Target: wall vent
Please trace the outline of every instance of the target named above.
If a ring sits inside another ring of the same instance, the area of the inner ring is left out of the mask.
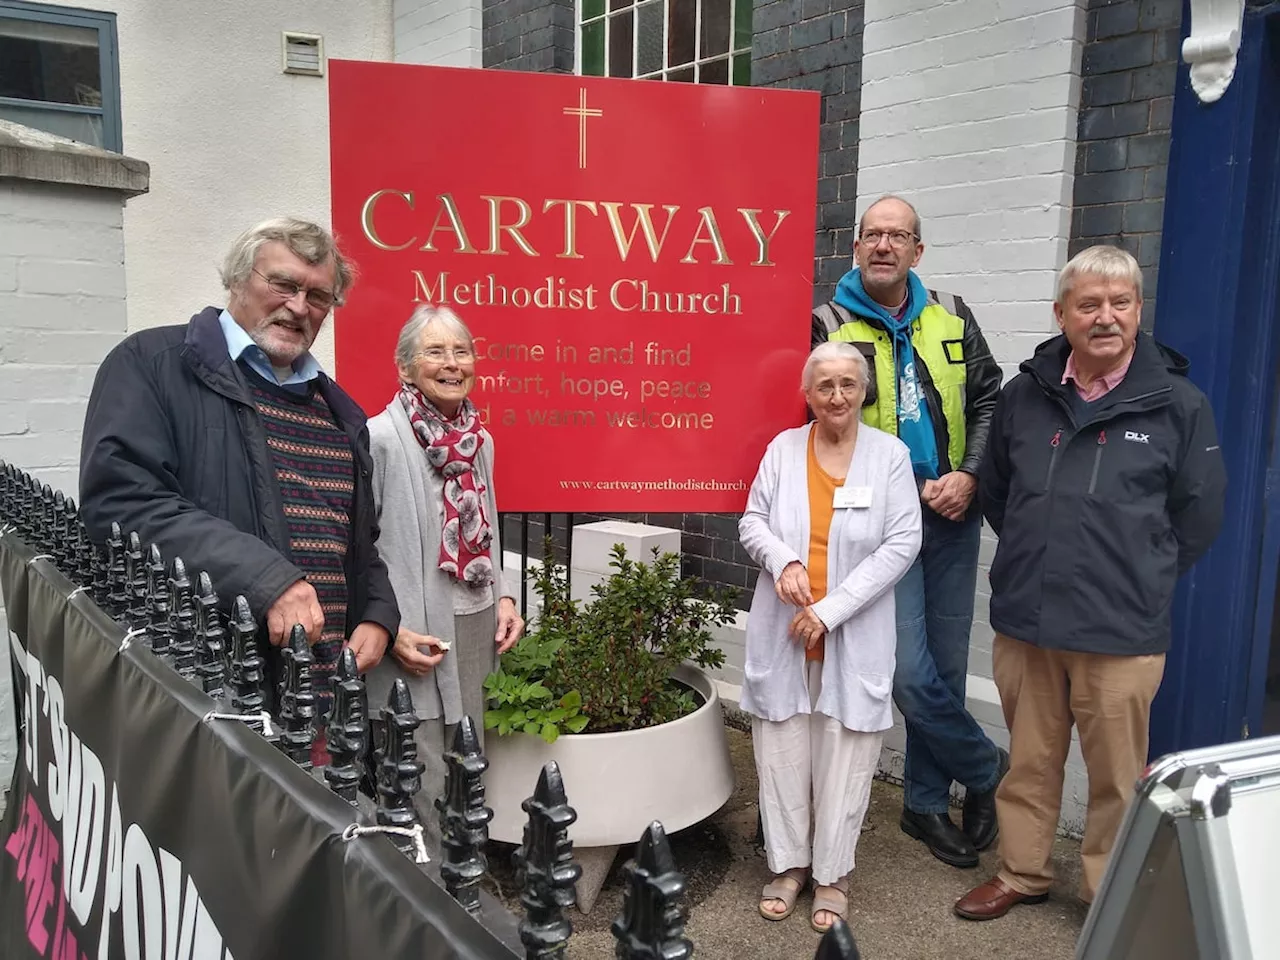
[[[286,32],[282,34],[283,73],[313,76],[324,76],[324,64],[323,38],[319,35]]]

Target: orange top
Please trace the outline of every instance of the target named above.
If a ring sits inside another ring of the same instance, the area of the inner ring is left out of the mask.
[[[816,455],[814,429],[811,428],[807,449],[807,479],[810,517],[810,535],[807,562],[806,566],[814,603],[822,599],[827,594],[827,553],[829,533],[834,513],[834,497],[836,489],[843,485],[845,478],[833,478],[821,468]],[[823,659],[825,637],[806,651],[806,661]]]

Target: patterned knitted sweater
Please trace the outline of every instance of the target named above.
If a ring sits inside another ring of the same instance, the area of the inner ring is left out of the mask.
[[[344,642],[349,590],[344,563],[350,543],[352,506],[354,495],[354,459],[349,437],[339,426],[313,381],[308,392],[297,392],[272,384],[241,364],[264,427],[289,532],[291,559],[315,590],[326,621],[319,641],[311,648],[315,661],[313,677],[319,712],[328,713],[331,681]]]

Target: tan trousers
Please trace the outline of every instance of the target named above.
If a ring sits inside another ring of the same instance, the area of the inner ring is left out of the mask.
[[[998,789],[996,800],[1000,831],[1001,880],[1022,894],[1037,895],[1048,891],[1054,877],[1051,855],[1058,822],[1073,720],[1077,727],[1088,778],[1087,822],[1081,850],[1083,869],[1080,897],[1090,903],[1099,885],[1116,835],[1147,759],[1150,706],[1162,679],[1165,655],[1114,656],[1042,649],[997,633],[993,649],[993,670],[1011,740],[1009,770]]]

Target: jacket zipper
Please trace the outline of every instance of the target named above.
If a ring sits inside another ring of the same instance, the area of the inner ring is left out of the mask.
[[[1103,448],[1106,442],[1105,430],[1100,430],[1098,435],[1094,460],[1088,492],[1092,496],[1095,492],[1099,471]]]
[[[1051,447],[1053,448],[1046,478],[1046,492],[1051,491],[1053,477],[1059,452],[1063,429],[1059,428],[1051,439]]]

